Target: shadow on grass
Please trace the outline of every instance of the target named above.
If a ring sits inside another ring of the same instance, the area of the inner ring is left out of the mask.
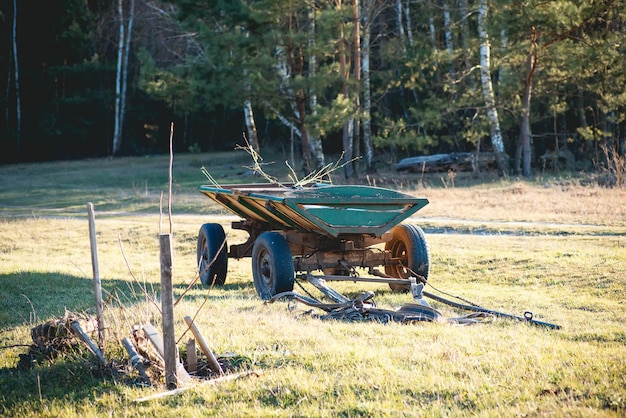
[[[223,294],[225,291],[231,297],[240,299],[243,298],[247,299],[256,295],[252,281],[249,283],[240,282],[228,283],[221,285],[208,286],[197,283],[193,286],[190,292],[185,293],[184,299],[187,301],[195,301],[202,300],[206,298],[210,299],[217,298],[223,298],[223,296],[213,296],[218,292]],[[187,284],[174,284],[173,289],[176,299],[187,290]]]
[[[34,326],[53,317],[62,317],[66,312],[95,314],[95,305],[93,281],[88,278],[53,272],[26,272],[0,274],[0,329],[22,326]],[[146,301],[145,293],[140,284],[132,280],[107,279],[102,281],[104,303],[116,304],[116,300],[111,300],[113,293],[125,307]],[[256,294],[251,283],[239,283],[235,282],[212,288],[197,284],[183,297],[187,300],[192,301],[217,298],[211,294],[218,290],[230,292],[233,297],[250,297]],[[161,287],[157,284],[148,284],[146,291],[149,295],[159,297]],[[174,286],[175,297],[183,293],[187,286],[182,283]]]
[[[0,329],[24,325],[34,324],[52,317],[64,315],[66,309],[73,312],[85,311],[94,305],[93,286],[92,280],[81,277],[52,272],[35,272],[23,271],[21,272],[0,275],[0,285],[3,289],[0,293]]]
[[[114,383],[110,372],[101,368],[89,357],[84,357],[78,352],[70,352],[56,359],[46,360],[41,364],[29,370],[21,370],[17,368],[6,368],[0,369],[0,416],[12,416],[11,411],[31,411],[36,413],[41,400],[45,402],[55,400],[73,403],[88,401],[110,390],[110,386]],[[83,350],[83,356],[91,356],[87,351]]]

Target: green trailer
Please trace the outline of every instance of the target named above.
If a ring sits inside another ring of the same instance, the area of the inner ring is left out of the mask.
[[[245,242],[228,246],[223,226],[216,223],[208,223],[201,226],[198,237],[197,258],[201,280],[204,285],[221,285],[225,283],[229,258],[251,257],[254,285],[260,299],[267,300],[280,293],[293,291],[296,276],[310,279],[364,281],[385,283],[395,290],[410,289],[410,277],[427,280],[430,268],[429,251],[423,230],[415,225],[400,223],[428,204],[428,199],[415,197],[389,189],[365,186],[313,184],[304,187],[289,185],[261,184],[241,184],[218,186],[202,185],[198,191],[242,218],[232,223],[232,228],[246,231],[249,236]],[[369,278],[357,274],[357,268],[367,269]]]

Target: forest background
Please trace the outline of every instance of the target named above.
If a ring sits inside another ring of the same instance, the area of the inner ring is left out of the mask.
[[[499,174],[515,173],[530,177],[537,167],[559,163],[568,170],[590,172],[625,156],[626,74],[625,55],[626,3],[619,0],[317,0],[240,0],[236,1],[78,0],[0,0],[0,81],[1,85],[0,163],[144,154],[167,151],[171,125],[175,126],[174,147],[178,152],[232,149],[246,139],[253,148],[274,147],[292,152],[305,172],[322,167],[332,155],[342,154],[345,161],[360,157],[344,167],[346,178],[375,170],[383,154],[387,162],[414,155],[455,152],[495,152]]]

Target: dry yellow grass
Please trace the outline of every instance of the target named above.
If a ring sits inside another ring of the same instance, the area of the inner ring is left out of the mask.
[[[418,214],[425,217],[478,220],[542,222],[572,224],[588,224],[602,226],[609,225],[619,227],[626,227],[626,189],[609,189],[596,186],[583,186],[575,184],[556,184],[535,185],[523,182],[490,186],[462,187],[450,188],[431,188],[419,189],[410,193],[426,196],[431,202]]]
[[[30,371],[18,372],[14,368],[24,347],[4,348],[0,360],[0,415],[13,416],[321,416],[486,416],[587,416],[622,417],[626,412],[626,345],[624,295],[626,276],[625,191],[560,183],[500,182],[485,186],[410,189],[410,193],[427,197],[431,203],[409,222],[431,225],[509,222],[508,231],[534,230],[535,234],[428,234],[433,267],[429,281],[435,286],[497,310],[519,315],[531,309],[538,319],[564,326],[558,332],[505,320],[465,328],[436,322],[410,325],[321,321],[305,314],[305,306],[291,312],[285,302],[266,306],[255,296],[249,259],[230,260],[226,286],[210,289],[195,285],[175,310],[177,338],[186,339],[183,315],[197,315],[197,323],[216,353],[241,355],[243,369],[261,370],[261,376],[210,386],[199,386],[182,395],[139,405],[132,401],[163,389],[134,387],[125,379],[114,381],[99,374],[92,357],[85,350],[42,363]],[[126,361],[118,340],[129,335],[133,323],[159,320],[158,310],[143,298],[127,268],[156,296],[159,282],[158,242],[159,220],[157,212],[129,215],[129,207],[154,207],[155,189],[133,194],[132,183],[143,184],[140,160],[132,160],[133,172],[117,185],[111,172],[110,193],[97,195],[91,186],[98,174],[98,162],[89,162],[94,177],[74,181],[76,189],[55,189],[54,181],[45,185],[45,198],[27,215],[32,196],[20,204],[20,196],[30,185],[23,177],[12,190],[5,182],[0,195],[17,210],[4,211],[0,229],[0,345],[30,344],[29,327],[69,310],[94,312],[85,202],[100,198],[96,205],[100,271],[105,289],[118,295],[123,307],[114,299],[107,300],[107,319],[110,326],[106,355],[122,364]],[[210,216],[218,211],[209,199],[196,199],[197,183],[177,189],[174,204],[174,284],[177,297],[195,275],[195,244],[200,224],[217,220],[225,226],[230,244],[245,240],[243,232],[230,230],[230,218]],[[396,309],[410,298],[369,283],[342,283],[332,286],[349,295],[372,289],[379,307]],[[433,302],[447,317],[466,313]],[[70,211],[55,195],[72,194]],[[50,164],[42,177],[61,178]],[[185,155],[180,166],[205,157]],[[126,265],[121,254],[120,239],[130,264]],[[59,165],[67,172],[75,172],[71,163]],[[177,198],[186,202],[182,214]],[[28,165],[20,171],[28,178]],[[160,164],[150,159],[152,170]]]

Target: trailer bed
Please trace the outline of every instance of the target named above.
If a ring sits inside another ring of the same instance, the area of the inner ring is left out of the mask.
[[[274,230],[293,230],[301,232],[309,232],[335,238],[343,234],[366,234],[379,237],[386,232],[428,204],[427,198],[418,198],[392,190],[368,186],[315,184],[305,187],[295,187],[267,184],[244,184],[215,187],[206,185],[200,186],[199,191],[221,205],[245,219],[267,224]]]

